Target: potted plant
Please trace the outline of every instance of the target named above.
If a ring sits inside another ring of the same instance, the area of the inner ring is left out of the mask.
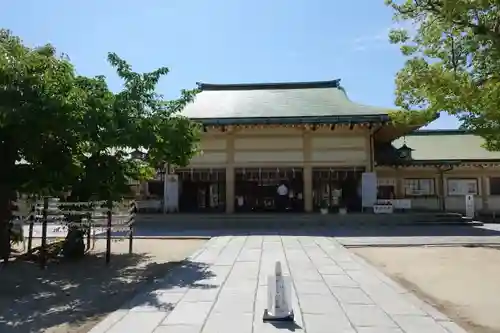
[[[320,210],[321,214],[326,215],[324,214],[328,214],[329,210],[329,204],[328,200],[324,199],[321,201]]]

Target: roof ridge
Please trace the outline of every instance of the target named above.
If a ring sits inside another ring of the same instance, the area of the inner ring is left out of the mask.
[[[211,84],[207,83],[197,82],[198,87],[203,91],[212,90],[226,91],[229,90],[267,90],[300,89],[308,89],[331,88],[340,88],[340,79],[334,79],[336,80],[322,81],[296,82],[284,82],[262,83],[247,83],[225,84]]]
[[[441,135],[460,135],[475,134],[471,131],[466,129],[420,129],[408,134],[407,136],[422,136]]]

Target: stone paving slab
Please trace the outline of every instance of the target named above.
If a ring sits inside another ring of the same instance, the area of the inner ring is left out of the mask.
[[[119,310],[113,313],[92,329],[89,333],[126,333],[130,332],[157,333],[227,333],[237,331],[241,333],[260,333],[290,331],[301,333],[328,333],[332,332],[355,333],[465,333],[462,329],[437,310],[417,298],[361,258],[351,253],[333,238],[313,236],[250,235],[246,236],[223,236],[213,238],[183,265],[164,278],[156,282],[152,290],[138,295]],[[292,327],[261,322],[267,299],[267,276],[273,273],[276,260],[281,261],[284,272],[292,277],[292,302],[296,320]]]
[[[337,237],[336,240],[343,245],[352,247],[357,246],[421,246],[428,245],[451,246],[455,246],[475,244],[494,245],[500,245],[500,236],[435,236],[423,237],[419,236],[403,237],[390,237],[378,236],[376,237]]]

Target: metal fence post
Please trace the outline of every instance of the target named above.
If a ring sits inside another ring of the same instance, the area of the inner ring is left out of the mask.
[[[129,254],[132,254],[133,250],[133,239],[134,229],[136,210],[137,212],[136,204],[137,203],[133,202],[130,208],[129,215],[130,213],[129,224]]]
[[[30,210],[29,223],[28,241],[27,250],[28,252],[31,251],[32,247],[33,232],[35,219],[36,217],[36,211],[35,207],[32,207],[31,212]]]
[[[43,207],[42,228],[42,236],[41,240],[40,257],[40,266],[43,270],[44,269],[46,268],[47,260],[47,235],[48,213],[49,201],[49,197],[44,197],[43,202]]]
[[[108,208],[107,213],[107,220],[106,241],[106,257],[105,255],[106,264],[110,264],[111,250],[111,239],[112,219],[112,212],[113,204],[112,200],[109,200],[107,204]]]

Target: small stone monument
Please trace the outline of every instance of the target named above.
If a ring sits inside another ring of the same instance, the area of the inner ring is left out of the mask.
[[[282,272],[281,263],[278,261],[275,266],[275,274],[268,276],[268,304],[267,309],[264,310],[263,322],[282,321],[294,321],[294,315],[291,303],[291,282],[289,276],[283,276]]]

